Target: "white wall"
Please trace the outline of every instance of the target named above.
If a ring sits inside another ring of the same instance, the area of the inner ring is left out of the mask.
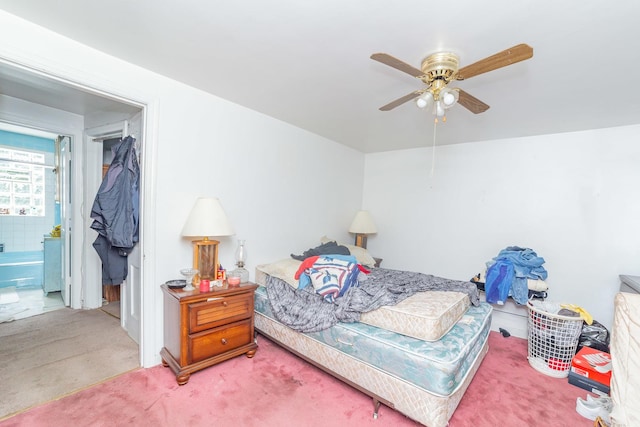
[[[177,271],[191,262],[189,239],[176,239],[196,198],[203,195],[219,197],[235,229],[236,236],[221,238],[221,263],[226,268],[233,268],[237,239],[245,239],[248,256],[248,268],[252,276],[256,264],[287,257],[293,252],[302,251],[320,243],[318,238],[327,233],[346,232],[351,217],[360,206],[363,178],[364,156],[354,150],[247,109],[184,86],[178,85],[162,96],[173,101],[163,106],[159,120],[161,139],[167,142],[158,147],[158,165],[163,165],[157,175],[157,203],[165,208],[157,210],[157,218],[164,231],[164,224],[175,222],[174,236],[167,236],[173,243],[159,246],[159,258],[176,258],[176,242],[182,247],[180,263],[159,266],[162,280],[180,277]],[[185,106],[190,106],[188,115],[184,115]]]
[[[220,257],[224,266],[231,267],[237,238],[247,239],[248,268],[253,278],[254,265],[285,257],[317,245],[322,234],[346,237],[346,230],[356,210],[360,209],[364,169],[364,156],[359,152],[119,60],[91,49],[0,11],[0,57],[53,74],[83,85],[147,104],[143,187],[145,191],[143,226],[144,269],[143,280],[143,364],[149,366],[160,362],[159,353],[162,343],[162,296],[159,285],[167,280],[178,278],[178,269],[191,265],[191,243],[179,234],[197,196],[216,196],[220,198],[236,231],[236,237],[221,239]]]
[[[369,237],[368,247],[374,255],[384,258],[383,267],[415,270],[467,281],[502,249],[511,245],[531,248],[546,260],[544,267],[548,270],[549,300],[580,305],[607,327],[611,326],[614,295],[619,285],[618,274],[640,275],[640,148],[637,142],[640,125],[592,131],[480,142],[438,147],[435,151],[435,169],[431,175],[432,149],[427,148],[366,155],[363,206],[371,211],[378,225],[379,234]]]

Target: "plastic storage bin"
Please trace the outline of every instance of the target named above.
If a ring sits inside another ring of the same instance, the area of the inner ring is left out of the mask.
[[[528,312],[528,361],[533,368],[546,375],[559,378],[567,377],[571,366],[571,362],[576,352],[583,323],[582,317],[565,316],[557,314],[561,309],[560,305],[552,302],[531,300],[527,302]]]

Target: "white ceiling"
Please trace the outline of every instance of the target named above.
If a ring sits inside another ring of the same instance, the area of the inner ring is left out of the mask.
[[[429,146],[433,137],[433,117],[410,102],[386,113],[377,108],[420,87],[421,81],[370,59],[371,53],[386,52],[418,68],[422,59],[430,53],[446,49],[459,54],[462,67],[519,43],[528,43],[535,51],[532,59],[455,84],[492,107],[484,113],[475,115],[459,105],[448,111],[446,124],[437,127],[437,144],[446,144],[583,130],[640,123],[640,81],[631,72],[640,68],[640,1],[620,0],[611,3],[589,0],[460,0],[446,3],[421,0],[237,0],[233,1],[171,0],[0,0],[0,8],[102,51],[362,151],[371,152]]]

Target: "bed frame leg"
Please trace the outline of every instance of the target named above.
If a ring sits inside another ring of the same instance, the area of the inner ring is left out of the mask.
[[[374,398],[373,399],[374,407],[373,418],[376,419],[378,418],[378,411],[381,404],[381,402]]]

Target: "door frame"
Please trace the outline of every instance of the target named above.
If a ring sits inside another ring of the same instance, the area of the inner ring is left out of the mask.
[[[60,210],[61,232],[61,260],[62,264],[61,269],[62,278],[61,287],[61,295],[65,306],[71,306],[71,294],[72,272],[73,261],[72,228],[73,209],[72,198],[74,183],[72,179],[73,157],[73,138],[68,135],[59,135],[55,143],[56,159],[56,172],[58,200]],[[65,139],[68,141],[64,144]]]
[[[160,359],[157,349],[162,345],[162,334],[155,328],[161,321],[161,296],[156,285],[156,264],[155,260],[156,234],[156,216],[153,208],[156,204],[156,171],[158,115],[159,95],[155,92],[141,91],[140,87],[133,84],[105,80],[103,76],[89,73],[69,65],[61,60],[52,59],[48,60],[40,56],[28,54],[25,58],[24,51],[15,52],[5,47],[0,47],[0,61],[40,78],[56,81],[63,85],[95,95],[141,108],[143,125],[141,135],[145,143],[140,154],[141,160],[140,193],[140,249],[142,253],[142,263],[140,272],[141,290],[140,325],[140,364],[144,367],[150,367],[158,364]],[[61,134],[70,135],[74,141],[84,141],[82,129],[67,129],[54,120],[49,121],[34,119],[26,114],[15,114],[9,113],[1,117],[7,122]],[[82,252],[85,233],[77,232],[73,234],[72,248],[73,277],[81,281],[85,279],[82,269]],[[83,297],[80,286],[75,286],[72,282],[71,303],[73,308],[82,308]],[[73,180],[82,179],[84,163],[77,155],[71,171]],[[76,230],[83,230],[82,208],[76,206],[72,219],[72,227]],[[74,194],[79,205],[88,201],[76,197],[84,194],[76,189]],[[56,73],[40,70],[56,70]],[[78,186],[82,188],[82,180]]]

